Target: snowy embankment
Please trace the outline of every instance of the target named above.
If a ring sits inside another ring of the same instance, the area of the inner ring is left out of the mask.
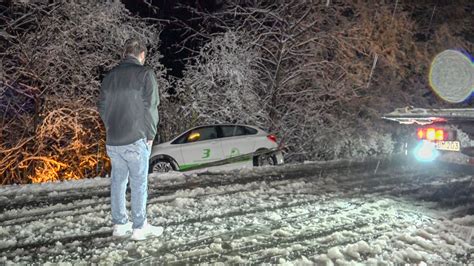
[[[142,242],[112,238],[108,193],[109,179],[104,178],[49,184],[0,187],[1,206],[0,223],[0,263],[63,262],[149,264],[214,262],[235,263],[273,263],[306,264],[318,263],[335,264],[359,263],[372,264],[425,263],[429,264],[450,263],[474,263],[474,230],[472,175],[432,169],[401,167],[376,163],[364,164],[335,162],[318,164],[292,165],[281,167],[185,174],[178,173],[150,176],[149,222],[166,227],[163,237]]]

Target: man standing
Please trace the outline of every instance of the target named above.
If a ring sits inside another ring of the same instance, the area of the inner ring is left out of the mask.
[[[147,190],[147,176],[152,143],[157,131],[159,97],[156,79],[153,70],[143,66],[145,59],[146,47],[139,41],[135,39],[129,39],[125,44],[122,62],[108,73],[102,82],[98,105],[99,112],[106,129],[106,147],[107,153],[111,160],[112,169],[111,174],[111,207],[114,236],[122,237],[132,233],[132,240],[143,240],[149,237],[160,236],[163,232],[163,227],[153,226],[147,223],[146,214]],[[125,196],[128,180],[130,180],[131,196],[131,212],[133,224],[129,222],[126,210],[126,200]]]

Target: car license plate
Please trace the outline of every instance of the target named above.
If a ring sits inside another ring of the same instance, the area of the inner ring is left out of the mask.
[[[435,144],[435,148],[439,150],[454,151],[460,151],[460,142],[458,141],[437,141]]]

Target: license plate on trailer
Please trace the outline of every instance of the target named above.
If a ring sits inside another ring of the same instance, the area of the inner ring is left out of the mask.
[[[460,151],[460,142],[458,141],[437,141],[435,144],[435,148],[439,150],[454,151]]]

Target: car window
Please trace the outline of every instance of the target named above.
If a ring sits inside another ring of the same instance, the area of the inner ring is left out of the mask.
[[[245,127],[241,126],[236,126],[234,132],[234,136],[239,136],[246,135],[246,132]]]
[[[226,126],[221,126],[222,133],[222,137],[229,137],[246,135],[247,133],[245,127],[241,126],[235,126],[230,125]]]
[[[248,127],[244,127],[245,129],[246,135],[254,135],[258,133],[258,131],[256,129]]]
[[[217,138],[218,134],[217,133],[216,127],[203,127],[189,131],[178,138],[171,144],[182,144],[188,142],[188,137],[192,134],[199,133],[199,141]],[[239,126],[227,125],[225,126],[220,126],[222,134],[222,137],[228,137],[246,135],[254,135],[258,133],[256,129],[244,126]]]
[[[189,134],[189,132],[186,133],[182,135],[170,144],[181,144],[186,142],[187,137]]]
[[[234,133],[235,126],[221,126],[222,133],[222,137],[231,137],[235,134]]]
[[[216,127],[212,126],[213,127],[204,127],[195,129],[190,132],[187,136],[193,136],[195,140],[196,141],[192,141],[192,142],[209,140],[218,138],[217,137],[217,132]],[[190,142],[187,137],[186,142]],[[199,137],[194,137],[194,136],[198,136]]]

